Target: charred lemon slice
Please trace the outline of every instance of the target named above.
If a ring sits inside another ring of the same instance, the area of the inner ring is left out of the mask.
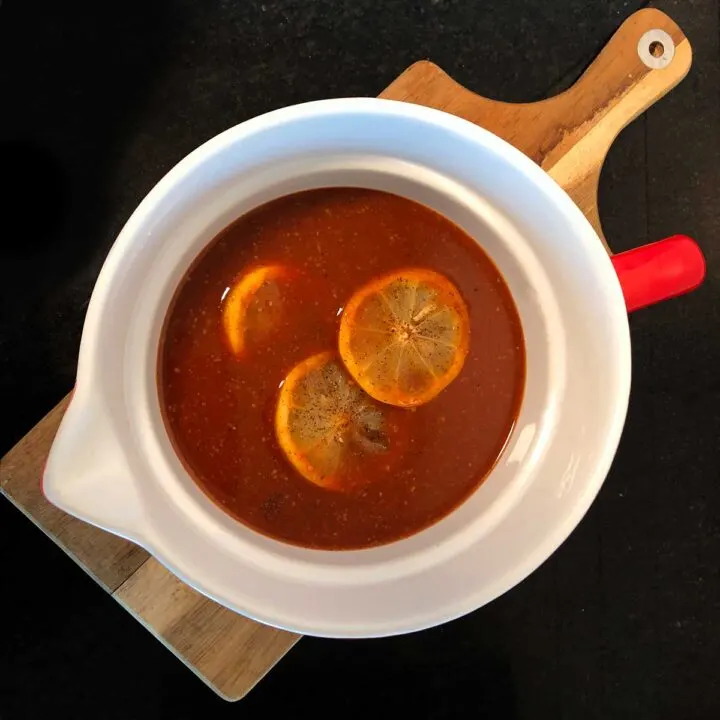
[[[335,353],[325,352],[310,357],[294,367],[282,384],[276,411],[275,426],[277,439],[288,460],[303,477],[321,487],[339,490],[351,489],[352,479],[357,477],[367,457],[389,452],[390,435],[387,429],[384,409],[364,392],[349,376]]]

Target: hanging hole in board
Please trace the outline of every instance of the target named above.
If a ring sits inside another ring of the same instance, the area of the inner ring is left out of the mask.
[[[651,55],[655,58],[660,58],[664,53],[664,48],[663,44],[659,41],[652,41],[649,46],[649,51]]]
[[[674,43],[670,35],[665,31],[658,29],[646,31],[640,39],[637,48],[638,55],[643,63],[648,67],[652,69],[661,69],[667,67],[674,57],[675,47]]]

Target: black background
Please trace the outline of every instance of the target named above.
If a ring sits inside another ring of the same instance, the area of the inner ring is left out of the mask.
[[[670,0],[656,3],[681,25],[694,47],[694,66],[687,80],[619,136],[601,175],[600,206],[606,233],[616,251],[682,231],[697,238],[708,257],[708,280],[694,295],[639,312],[632,317],[633,389],[626,430],[609,478],[586,518],[556,554],[521,585],[487,607],[444,627],[402,638],[350,642],[304,639],[244,701],[229,706],[214,695],[8,502],[0,501],[0,718],[271,717],[361,718],[368,715],[429,718],[720,718],[720,324],[720,65],[717,0]],[[141,197],[188,151],[223,129],[262,112],[297,102],[333,96],[376,94],[413,60],[430,57],[470,88],[489,97],[515,101],[540,99],[570,84],[624,19],[645,2],[566,0],[264,0],[171,0],[103,3],[3,0],[0,10],[0,452],[5,452],[72,387],[82,321],[95,277],[115,236]]]

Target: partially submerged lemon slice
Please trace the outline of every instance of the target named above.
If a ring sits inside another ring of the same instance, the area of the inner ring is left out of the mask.
[[[275,426],[278,442],[291,463],[303,477],[321,487],[333,489],[352,489],[347,485],[362,467],[368,455],[376,455],[388,452],[390,443],[383,408],[366,395],[347,374],[335,352],[325,352],[310,357],[300,363],[288,374],[281,387],[276,411]]]
[[[438,395],[461,371],[469,348],[470,322],[467,307],[458,290],[445,276],[428,269],[410,268],[386,275],[370,282],[354,294],[343,311],[339,337],[339,351],[346,368],[360,387],[377,400],[394,405],[408,407],[424,404]]]
[[[291,275],[288,269],[279,265],[268,265],[253,269],[240,276],[225,296],[222,307],[222,319],[225,335],[231,350],[235,355],[240,356],[246,352],[250,343],[266,338],[281,322],[284,311],[282,284]]]

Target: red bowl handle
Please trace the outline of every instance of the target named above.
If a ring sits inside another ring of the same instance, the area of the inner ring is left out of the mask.
[[[698,287],[705,277],[706,265],[702,252],[694,240],[684,235],[676,235],[666,239],[618,254],[610,257],[621,285],[628,312],[674,297],[684,294]]]

